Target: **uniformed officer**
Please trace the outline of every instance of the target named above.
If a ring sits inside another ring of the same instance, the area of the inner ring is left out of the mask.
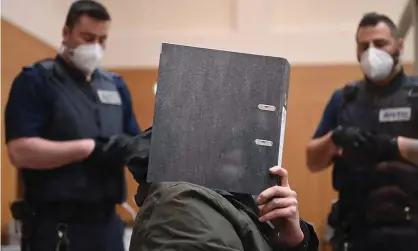
[[[312,141],[307,146],[307,164],[310,171],[317,172],[324,170],[333,162],[333,186],[339,193],[339,202],[332,213],[331,224],[337,230],[335,250],[418,250],[418,203],[418,162],[416,154],[418,153],[418,88],[418,78],[405,75],[400,60],[400,55],[403,50],[403,42],[394,23],[387,16],[376,13],[367,13],[360,21],[356,35],[358,60],[365,76],[363,80],[356,81],[334,92],[324,111],[322,119]]]
[[[97,250],[124,251],[123,241],[124,225],[115,212],[115,205],[124,201],[126,188],[123,169],[127,155],[133,152],[130,135],[137,135],[140,131],[133,112],[130,94],[126,85],[120,76],[98,68],[107,40],[111,18],[105,7],[96,1],[82,0],[73,3],[69,10],[63,30],[63,38],[62,49],[55,59],[43,60],[23,69],[15,79],[12,85],[5,113],[6,138],[9,156],[12,162],[21,172],[24,185],[24,201],[12,204],[12,212],[23,224],[22,251],[54,251],[58,250],[87,251]]]

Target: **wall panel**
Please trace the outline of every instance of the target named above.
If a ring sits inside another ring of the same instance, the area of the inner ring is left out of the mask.
[[[363,13],[373,11],[385,13],[397,23],[407,0],[353,0],[349,1],[341,0],[255,0],[218,0],[204,1],[182,0],[173,1],[155,0],[99,0],[106,5],[113,18],[106,55],[102,63],[107,67],[130,68],[157,67],[160,51],[160,43],[166,42],[251,53],[285,57],[294,65],[348,63],[356,63],[354,36],[357,24]],[[40,1],[26,0],[2,0],[2,16],[30,32],[50,45],[57,47],[61,44],[61,31],[68,8],[73,1],[44,0]],[[405,60],[411,62],[413,58],[413,36],[408,36],[405,43]],[[22,5],[30,12],[21,11]]]
[[[205,1],[183,0],[172,1],[158,0],[125,0],[124,6],[129,6],[122,11],[118,11],[120,3],[115,1],[104,1],[109,10],[115,10],[112,12],[114,20],[113,27],[118,33],[122,31],[136,31],[144,34],[159,33],[183,33],[187,32],[188,35],[195,34],[202,34],[206,33],[231,31],[234,26],[234,12],[236,0],[217,0]]]
[[[320,27],[340,27],[345,24],[350,24],[355,31],[355,25],[364,13],[374,11],[386,13],[390,17],[397,21],[401,14],[404,7],[408,0],[393,1],[375,0],[361,1],[353,0],[355,1],[336,0],[332,1],[322,0],[294,0],[290,1],[284,0],[266,0],[269,12],[270,27],[275,31],[300,27],[310,27],[313,29]]]

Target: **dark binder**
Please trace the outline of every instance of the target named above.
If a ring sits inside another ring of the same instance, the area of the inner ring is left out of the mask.
[[[153,126],[153,133],[148,174],[147,178],[148,182],[183,181],[198,184],[209,188],[254,195],[275,184],[278,180],[270,175],[269,168],[281,164],[286,114],[286,107],[289,82],[290,66],[287,60],[283,58],[240,53],[163,43],[160,58]]]

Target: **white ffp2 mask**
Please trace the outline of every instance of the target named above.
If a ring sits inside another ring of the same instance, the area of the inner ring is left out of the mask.
[[[372,80],[378,81],[383,80],[390,76],[394,68],[394,58],[390,54],[383,50],[372,47],[370,47],[367,51],[362,54],[360,64],[361,68],[366,76]]]
[[[93,72],[98,66],[103,56],[103,49],[101,45],[96,43],[92,44],[82,44],[71,50],[71,59],[75,66],[79,68],[81,70],[87,72]]]

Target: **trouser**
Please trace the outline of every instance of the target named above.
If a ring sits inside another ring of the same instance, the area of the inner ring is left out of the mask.
[[[25,238],[22,238],[22,251],[111,251],[124,251],[123,237],[124,233],[124,225],[119,216],[115,212],[99,220],[96,219],[91,221],[87,220],[73,221],[58,220],[54,215],[50,215],[44,214],[31,217],[26,217],[22,221],[22,234]]]
[[[223,196],[212,190],[193,184],[181,182],[168,182],[166,183],[152,184],[147,198],[144,202],[139,213],[136,218],[130,245],[130,251],[180,250],[185,251],[205,250],[216,251],[259,251],[280,251],[285,249],[279,248],[273,248],[264,234],[263,234],[245,209],[235,206]]]
[[[350,237],[346,240],[340,242],[333,247],[333,251],[418,251],[418,228],[398,226],[389,226],[387,227],[382,227],[382,228],[359,232],[355,233],[353,237]]]

